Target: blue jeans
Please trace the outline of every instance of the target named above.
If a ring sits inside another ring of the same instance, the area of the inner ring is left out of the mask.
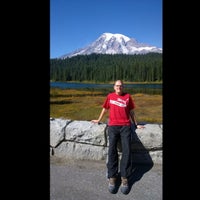
[[[117,147],[117,143],[121,140],[122,153],[120,165],[120,169],[121,177],[128,177],[130,172],[131,164],[131,127],[129,126],[109,126],[108,129],[109,146],[108,153],[108,157],[107,166],[108,172],[107,176],[108,178],[115,177],[118,175],[118,171],[119,161]]]

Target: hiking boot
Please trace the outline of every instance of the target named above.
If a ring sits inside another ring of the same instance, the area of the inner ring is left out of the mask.
[[[115,177],[111,178],[109,178],[109,183],[108,188],[109,192],[113,194],[116,193],[116,184],[117,178]]]
[[[121,177],[121,188],[120,189],[123,194],[128,194],[129,190],[128,181],[128,179],[124,177]]]

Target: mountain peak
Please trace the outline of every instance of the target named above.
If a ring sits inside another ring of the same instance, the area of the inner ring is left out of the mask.
[[[130,38],[126,36],[119,33],[114,33],[116,34],[110,33],[104,33],[99,37],[105,37],[107,41],[108,39],[109,41],[112,37],[116,38],[119,42],[120,41],[123,39],[127,42],[128,40],[129,42]]]
[[[93,42],[87,46],[87,47],[76,50],[68,54],[65,54],[59,58],[64,59],[68,57],[72,57],[78,55],[88,55],[93,53],[100,54],[132,54],[130,55],[137,54],[144,54],[152,52],[162,53],[162,49],[147,44],[139,43],[133,38],[130,38],[124,35],[119,33],[114,33],[116,34],[105,32],[98,38]]]

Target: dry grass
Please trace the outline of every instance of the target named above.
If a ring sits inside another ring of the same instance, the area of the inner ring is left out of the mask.
[[[98,118],[102,108],[102,105],[105,99],[105,95],[101,92],[92,90],[88,91],[89,90],[84,90],[64,89],[66,90],[52,88],[50,91],[50,117],[57,118],[63,118],[65,119],[90,121],[90,120]],[[135,112],[137,117],[137,122],[152,123],[162,123],[162,95],[135,94],[132,96],[135,102],[136,106]],[[108,115],[105,115],[102,121],[105,122],[107,121]]]

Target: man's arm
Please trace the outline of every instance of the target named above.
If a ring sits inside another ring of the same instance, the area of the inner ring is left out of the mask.
[[[95,123],[99,123],[100,122],[107,111],[107,109],[103,108],[100,114],[98,119],[96,120],[90,120]]]
[[[130,111],[130,115],[131,119],[137,129],[137,123],[135,113],[133,109],[131,110]]]
[[[130,115],[131,119],[134,124],[136,129],[139,128],[139,129],[142,128],[146,128],[144,126],[140,125],[138,125],[136,118],[136,116],[134,110],[132,110],[134,109],[130,110]]]

